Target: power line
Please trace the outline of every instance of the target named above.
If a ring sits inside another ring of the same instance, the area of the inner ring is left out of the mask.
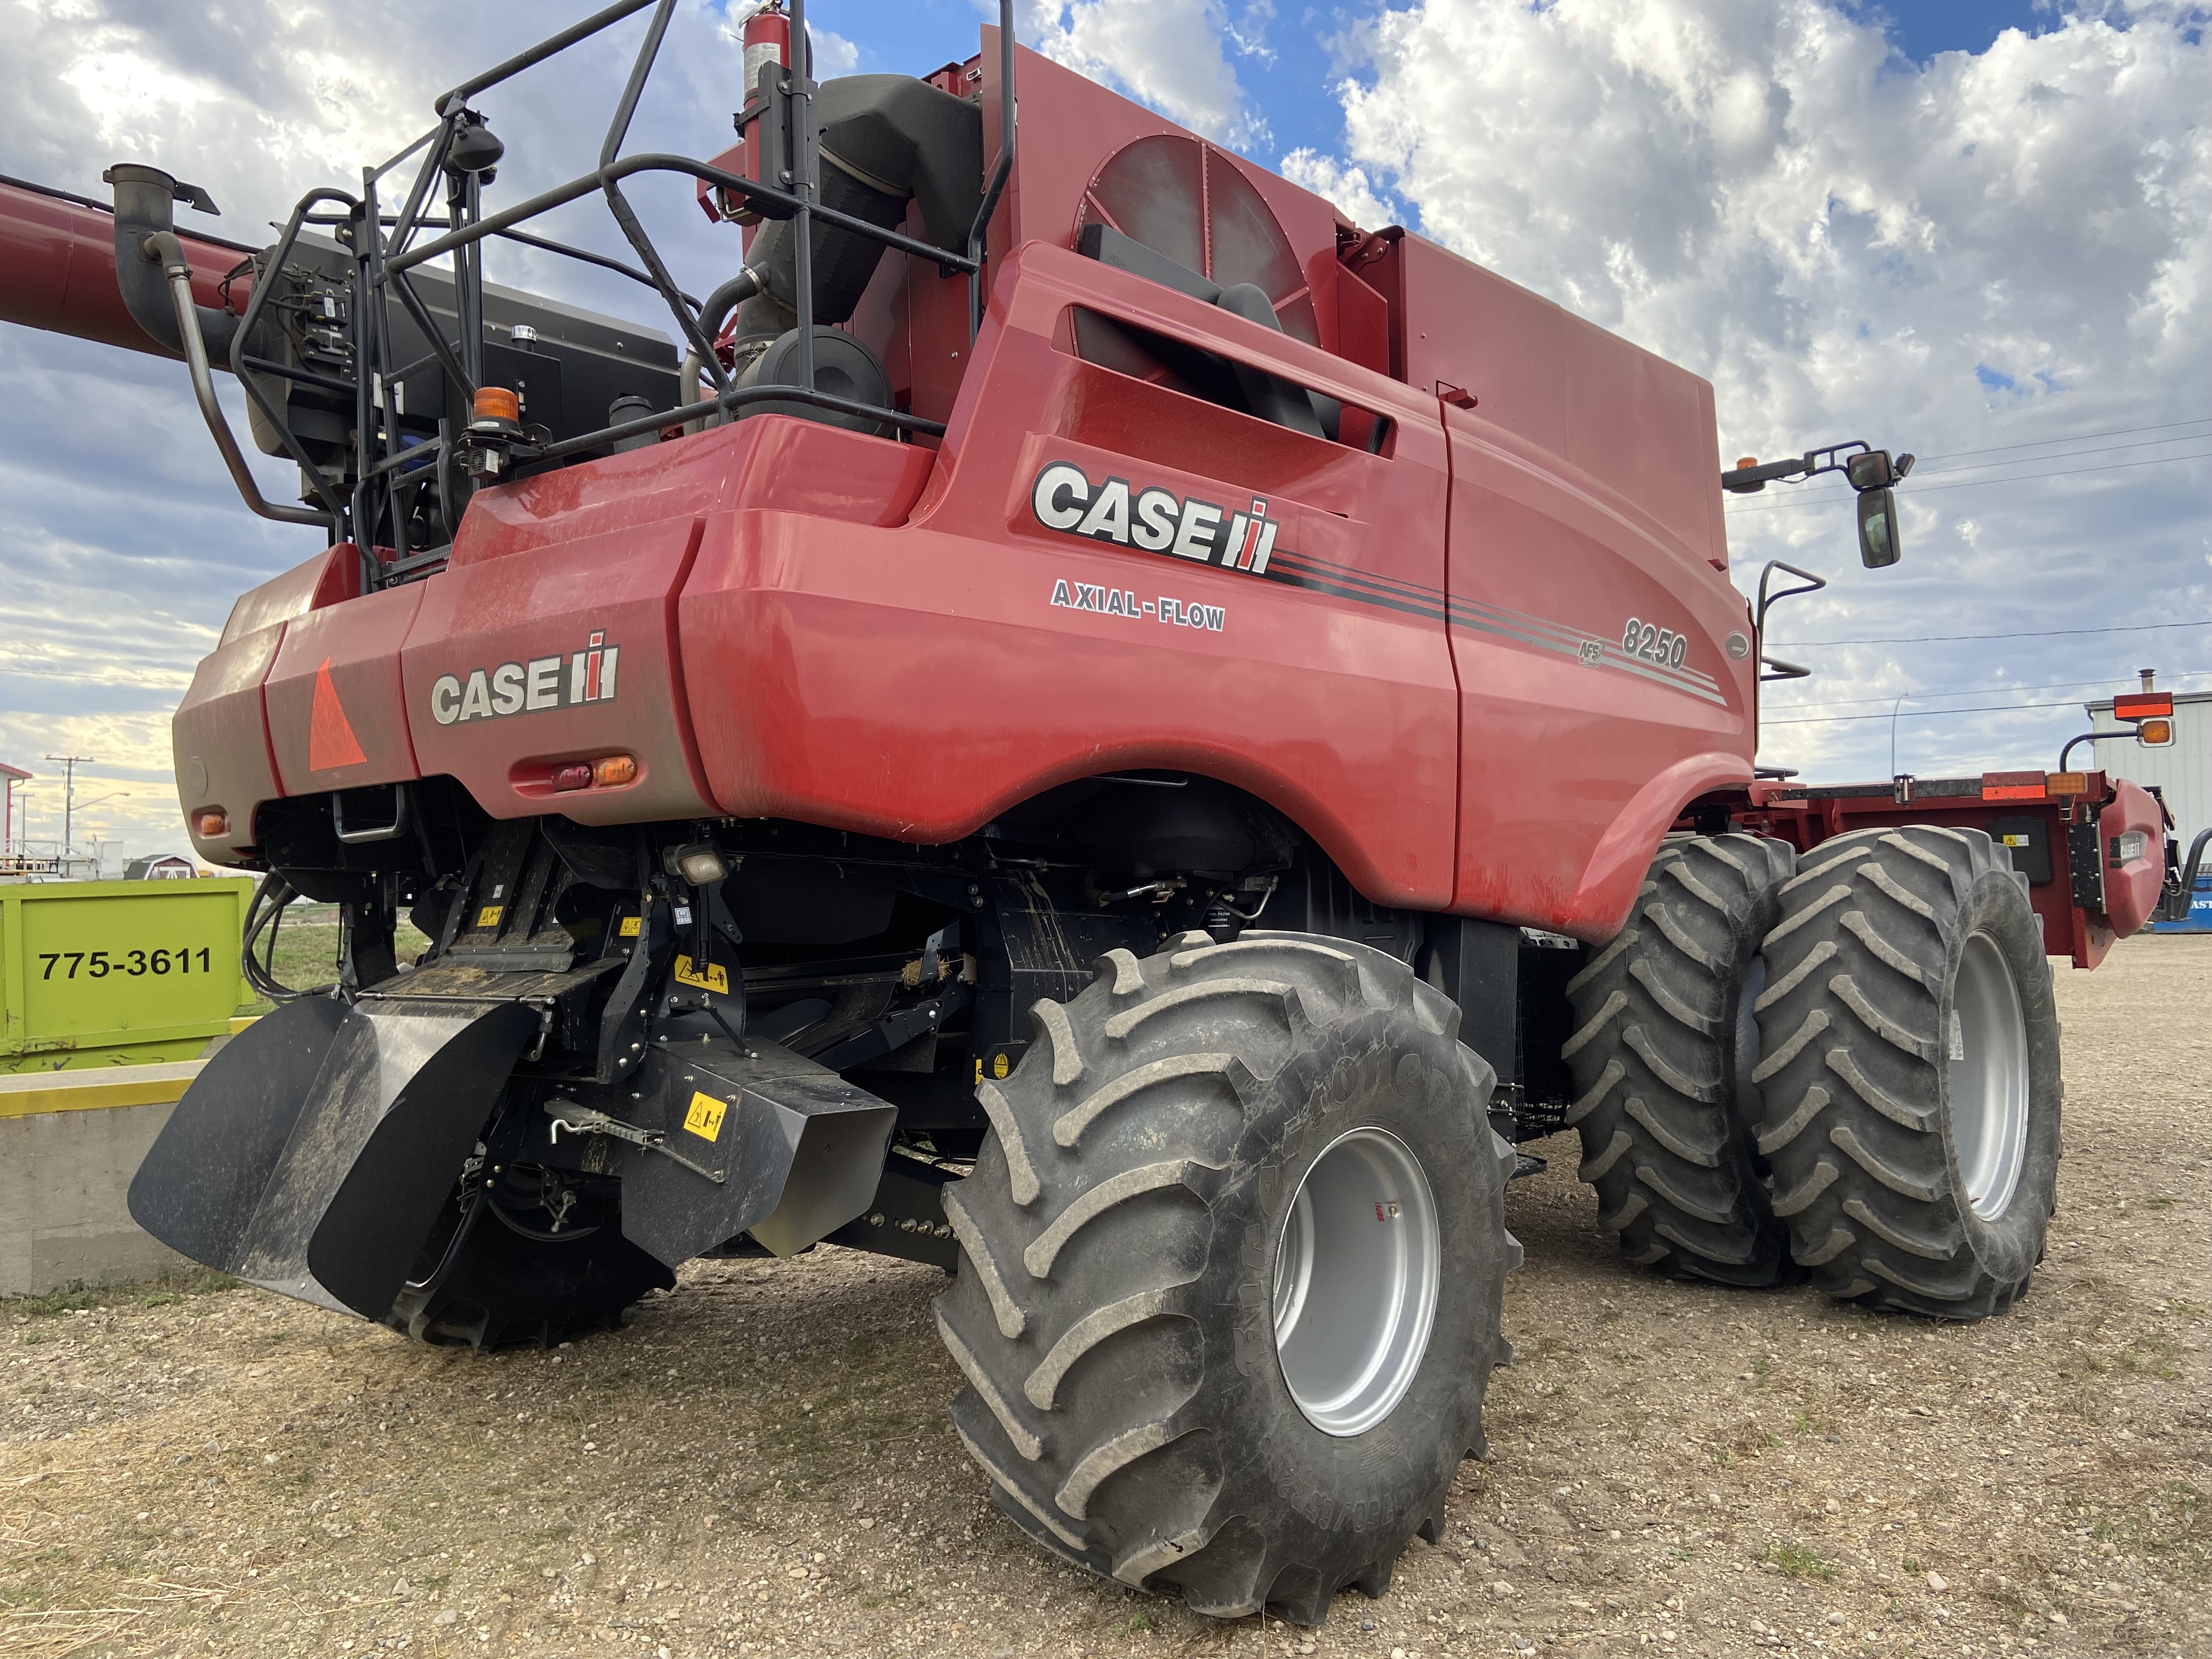
[[[1779,649],[1808,648],[1875,644],[1982,641],[2212,627],[2212,618],[2197,621],[2047,630],[2039,630],[1961,635],[1871,637],[1855,639],[1774,642]]]
[[[2002,468],[2035,465],[2046,461],[2124,451],[2136,448],[2205,441],[2211,434],[2193,433],[2174,439],[2140,440],[2131,443],[2062,451],[2051,455],[2018,458],[2006,462],[1980,463],[1970,466],[1939,467],[1925,471],[1916,466],[1914,477],[1929,476],[1943,477],[1963,471],[1992,471]]]
[[[2160,458],[2136,462],[2108,464],[2091,467],[2041,473],[2017,475],[2002,479],[1976,480],[1948,484],[1938,484],[1910,491],[1911,497],[1946,490],[2029,482],[2109,471],[2212,459],[2212,451],[2203,454]],[[1840,500],[1843,493],[1831,490],[1808,496],[1749,507],[1725,509],[1725,516],[1733,517],[1790,508]]]
[[[1925,457],[1929,461],[1951,459],[1986,453],[2001,453],[2018,448],[2039,447],[2059,443],[2087,441],[2106,437],[2131,435],[2143,431],[2172,429],[2183,426],[2203,424],[2212,421],[2212,416],[2135,428],[2081,433],[2050,440],[2031,441],[1962,452],[1950,452]]]
[[[1837,699],[1768,705],[1784,711],[1820,707],[1838,707],[1894,702],[1900,697],[1915,701],[1954,696],[2021,692],[2074,687],[2094,687],[2132,684],[2130,677],[2120,676],[2090,679],[2022,685],[1996,684],[1940,690],[1906,690],[1861,698]],[[2202,678],[2212,670],[2185,671],[2167,676],[2172,678]]]
[[[1883,713],[1774,720],[1760,719],[1760,726],[1819,723],[1842,723],[1899,719],[1928,718],[1972,712],[2009,712],[2079,707],[2078,700],[2071,699],[2057,702],[2004,705],[1983,705],[1954,708],[1904,711],[1899,714]]]

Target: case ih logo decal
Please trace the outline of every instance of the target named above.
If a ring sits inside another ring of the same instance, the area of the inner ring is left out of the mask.
[[[587,647],[564,657],[555,655],[471,671],[465,682],[452,673],[440,677],[432,686],[429,702],[433,718],[441,726],[615,699],[619,647],[605,644],[605,631],[593,631]]]
[[[1249,512],[1235,512],[1156,486],[1135,489],[1126,480],[1110,476],[1095,483],[1078,465],[1057,461],[1044,466],[1031,484],[1030,509],[1040,525],[1063,534],[1243,572],[1273,583],[1494,637],[1522,649],[1559,653],[1594,669],[1626,674],[1723,708],[1729,699],[1715,677],[1690,665],[1691,637],[1636,619],[1622,629],[1618,645],[1583,628],[1500,606],[1470,593],[1456,594],[1326,556],[1278,545],[1279,522],[1269,517],[1267,500],[1253,496]],[[1052,605],[1220,630],[1221,611],[1164,599],[1145,604],[1130,590],[1056,580]]]
[[[1157,485],[1133,492],[1128,481],[1109,477],[1094,486],[1080,467],[1064,462],[1047,465],[1035,481],[1030,496],[1033,514],[1048,528],[1078,537],[1265,575],[1273,553],[1280,523],[1267,517],[1267,500],[1253,496],[1249,512],[1236,512],[1194,498],[1187,501]]]

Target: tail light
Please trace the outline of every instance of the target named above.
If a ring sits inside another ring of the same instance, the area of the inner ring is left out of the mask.
[[[615,754],[586,761],[560,763],[551,769],[547,780],[554,793],[568,793],[594,787],[616,787],[635,781],[639,773],[635,758],[627,754]]]
[[[218,840],[227,837],[230,832],[230,822],[227,811],[220,808],[202,810],[196,814],[193,821],[195,832],[201,840]]]

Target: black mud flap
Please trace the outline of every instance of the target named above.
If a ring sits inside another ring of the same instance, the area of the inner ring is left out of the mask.
[[[666,1152],[630,1146],[623,1162],[623,1231],[633,1242],[672,1267],[744,1232],[779,1256],[803,1250],[865,1212],[876,1193],[897,1112],[892,1104],[774,1042],[748,1036],[741,1048],[719,1038],[659,1055],[664,1071],[653,1098],[630,1108],[658,1118]]]
[[[512,1070],[540,1028],[537,1012],[519,1002],[413,1000],[386,996],[349,1008],[325,998],[286,1004],[219,1050],[185,1094],[132,1182],[128,1201],[132,1216],[154,1237],[201,1263],[302,1300],[378,1320],[389,1310]]]

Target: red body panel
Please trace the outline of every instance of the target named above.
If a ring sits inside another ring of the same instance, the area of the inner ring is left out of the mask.
[[[882,350],[900,397],[948,427],[936,450],[766,416],[478,494],[447,568],[376,605],[304,605],[289,588],[263,597],[290,629],[267,690],[283,786],[292,790],[450,774],[498,817],[556,810],[586,822],[768,815],[922,842],[957,840],[1051,785],[1130,766],[1198,771],[1249,790],[1298,823],[1375,902],[1501,917],[1597,939],[1618,927],[1658,839],[1694,796],[1749,781],[1751,678],[1729,637],[1746,633],[1742,603],[1723,580],[1710,390],[1699,380],[1437,249],[1397,240],[1358,278],[1341,274],[1333,207],[1026,52],[1024,139],[992,239],[990,315],[970,349],[964,283],[904,255],[884,259],[852,326]],[[1114,155],[1142,141],[1203,179],[1205,201],[1272,217],[1288,256],[1279,332],[1071,252]],[[1388,417],[1382,453],[1302,434],[1078,356],[1077,308],[1267,372],[1349,406],[1347,434]],[[1225,563],[1189,538],[1148,552],[1125,520],[1147,490],[1243,541]],[[1124,518],[1050,523],[1036,483],[1053,467],[1087,499],[1124,490]],[[620,750],[640,763],[628,786],[552,793],[556,767]],[[313,760],[318,702],[343,706],[355,741]],[[1000,92],[989,40],[978,64],[988,135]],[[1445,416],[1434,383],[1449,378],[1479,400]],[[1634,657],[1628,619],[1651,624],[1660,659]],[[355,712],[390,700],[400,635],[395,719]]]
[[[262,684],[282,641],[283,624],[280,622],[230,636],[198,665],[193,680],[172,720],[173,751],[179,798],[194,848],[201,857],[222,865],[238,862],[240,850],[254,844],[254,813],[262,804],[281,794],[268,742]],[[221,808],[228,813],[230,830],[224,836],[209,837],[200,835],[197,815],[207,808]]]
[[[2124,938],[2135,933],[2149,921],[2160,901],[2165,876],[2163,817],[2157,801],[2136,784],[2124,780],[2116,781],[2112,803],[2098,817],[2106,914],[2115,932]],[[2142,850],[2133,859],[2115,858],[2120,837],[2131,832],[2143,836]]]
[[[263,688],[270,744],[284,794],[301,794],[418,776],[400,681],[400,652],[424,595],[422,585],[381,591],[298,617],[284,625],[283,640]]]

